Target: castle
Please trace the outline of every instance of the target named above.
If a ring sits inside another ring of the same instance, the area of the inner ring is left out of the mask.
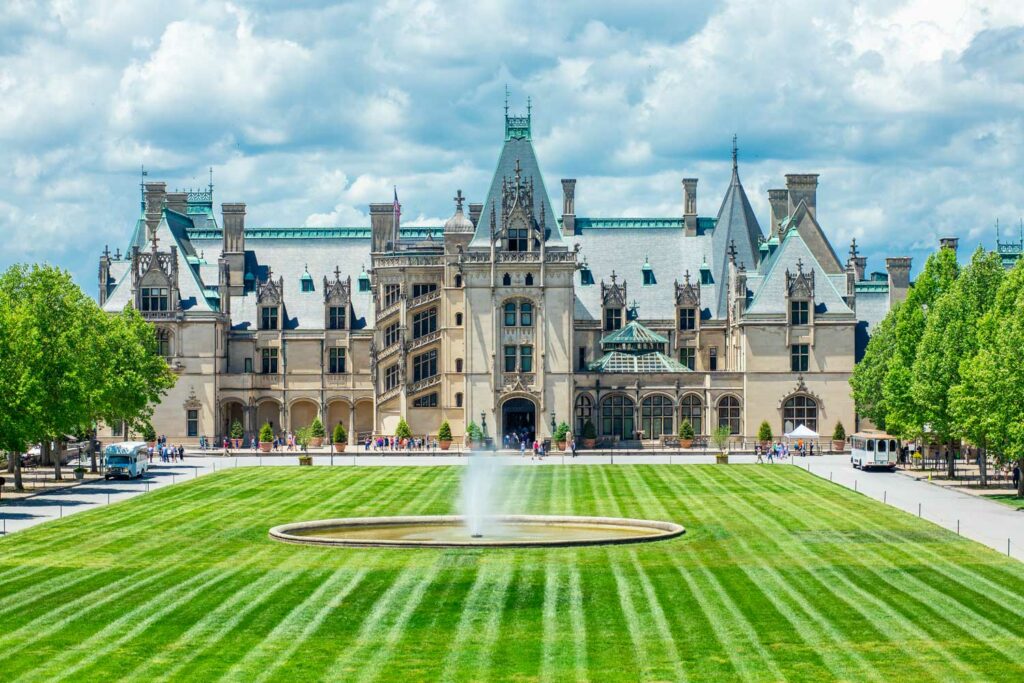
[[[909,289],[910,258],[887,258],[886,273],[868,273],[854,242],[842,262],[817,219],[817,174],[785,175],[785,189],[768,190],[770,210],[763,230],[742,186],[734,141],[731,179],[715,217],[698,214],[698,179],[683,178],[681,212],[672,217],[600,218],[577,214],[574,179],[561,180],[561,212],[551,203],[531,141],[531,117],[505,113],[504,141],[494,176],[482,202],[467,202],[458,190],[453,215],[442,227],[401,227],[398,200],[369,205],[369,227],[248,227],[245,203],[223,203],[218,224],[212,191],[168,192],[164,182],[145,182],[142,210],[125,253],[104,251],[99,265],[99,300],[107,312],[133,306],[157,326],[158,346],[180,380],[154,412],[154,428],[176,442],[223,437],[237,420],[249,439],[266,422],[279,431],[298,429],[319,415],[329,430],[338,422],[361,440],[370,434],[391,434],[403,416],[415,434],[434,435],[446,419],[458,439],[472,420],[495,436],[525,430],[544,439],[563,420],[579,435],[589,419],[606,445],[661,440],[687,418],[699,436],[726,425],[736,437],[751,440],[764,419],[778,435],[802,424],[827,436],[839,420],[849,428],[856,424],[848,380],[870,330]],[[124,430],[116,424],[100,433],[112,439]]]

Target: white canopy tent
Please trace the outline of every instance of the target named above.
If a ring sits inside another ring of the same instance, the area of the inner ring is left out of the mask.
[[[802,424],[783,436],[787,438],[792,439],[816,439],[820,438],[820,435]]]

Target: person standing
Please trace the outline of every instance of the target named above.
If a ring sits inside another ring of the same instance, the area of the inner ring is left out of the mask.
[[[577,443],[575,437],[573,437],[570,443],[571,457],[575,458],[577,454]]]

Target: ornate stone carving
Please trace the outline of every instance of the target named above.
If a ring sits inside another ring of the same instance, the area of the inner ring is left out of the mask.
[[[334,272],[335,278],[331,281],[324,275],[323,282],[324,300],[326,304],[337,305],[347,305],[351,299],[351,275],[343,280],[340,277],[340,269],[336,267]]]
[[[256,293],[256,299],[259,304],[275,305],[281,305],[283,302],[283,286],[284,280],[282,275],[276,282],[272,276],[272,271],[268,270],[268,276],[266,281],[257,282]]]
[[[620,286],[617,282],[617,276],[614,269],[610,277],[611,281],[611,285],[606,285],[603,278],[601,282],[601,291],[603,307],[625,307],[627,299],[627,284],[624,279]]]
[[[684,273],[684,283],[681,284],[675,280],[675,286],[676,306],[686,308],[700,308],[700,289],[699,285],[695,283],[691,283],[689,270]]]
[[[789,269],[785,270],[787,294],[790,298],[800,298],[813,299],[815,282],[813,269],[804,273],[802,261],[798,260],[796,265],[797,269],[797,273],[791,273]]]

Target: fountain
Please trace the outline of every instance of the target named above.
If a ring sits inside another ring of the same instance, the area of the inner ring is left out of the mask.
[[[358,547],[550,547],[632,543],[662,540],[678,536],[686,532],[682,526],[668,522],[620,518],[598,517],[499,514],[500,484],[505,467],[499,458],[473,452],[469,457],[462,480],[459,504],[461,515],[344,518],[293,523],[274,527],[268,532],[271,538],[288,543]]]

